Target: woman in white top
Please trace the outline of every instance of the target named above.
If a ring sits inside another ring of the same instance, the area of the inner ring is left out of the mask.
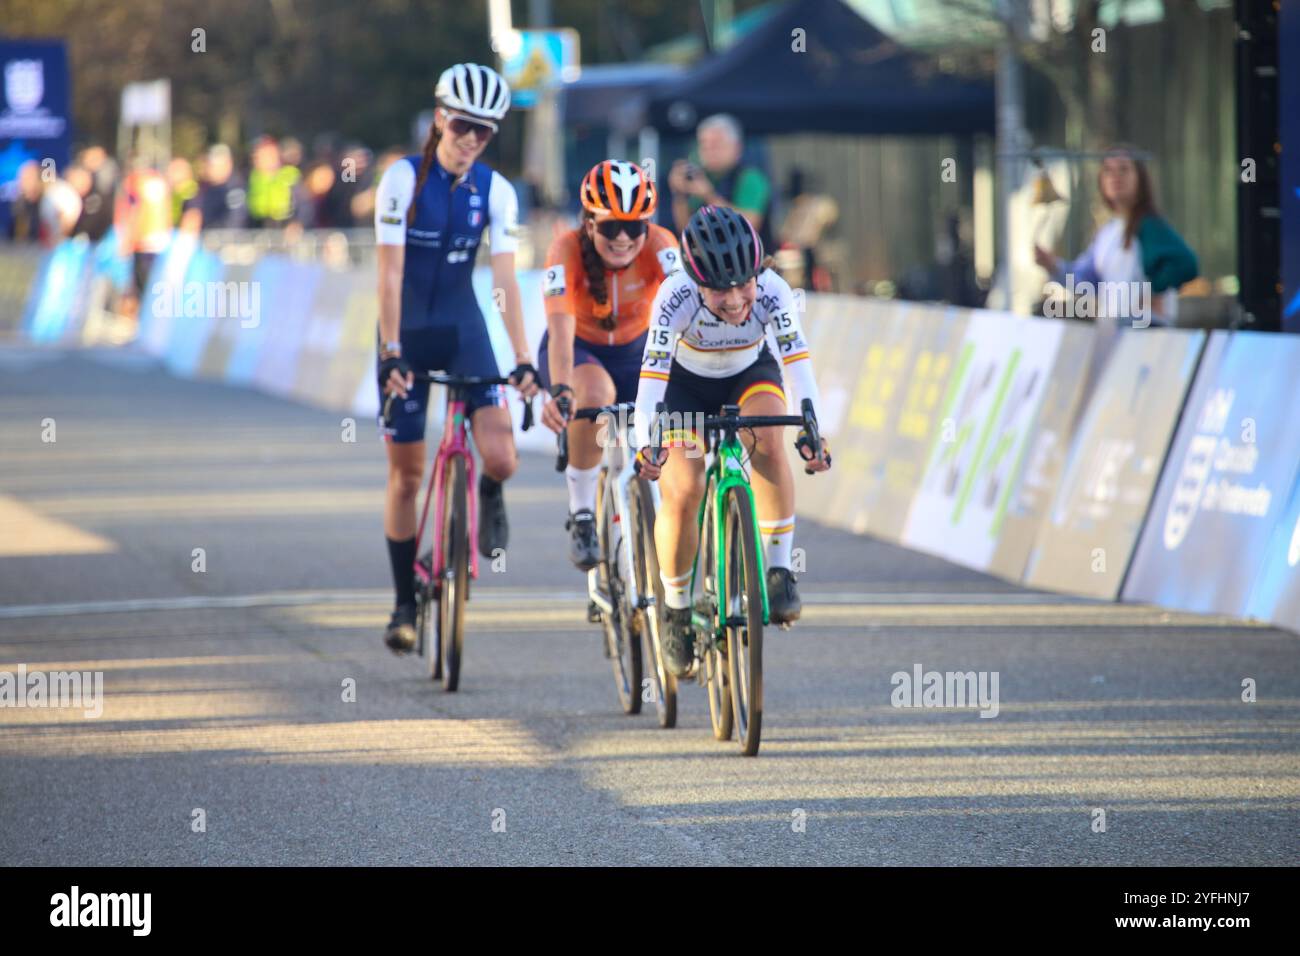
[[[1035,261],[1077,296],[1076,313],[1080,318],[1108,319],[1111,324],[1132,320],[1135,327],[1145,327],[1149,321],[1171,325],[1175,316],[1177,288],[1198,275],[1197,258],[1157,210],[1148,167],[1131,146],[1115,146],[1104,155],[1097,185],[1103,202],[1115,217],[1099,228],[1087,249],[1073,261],[1063,261],[1047,250],[1035,246]],[[1095,305],[1093,309],[1077,309],[1089,296]]]

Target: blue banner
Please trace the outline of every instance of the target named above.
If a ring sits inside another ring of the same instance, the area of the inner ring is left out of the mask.
[[[259,315],[240,321],[240,326],[235,338],[233,350],[226,369],[225,380],[231,384],[253,385],[263,352],[263,346],[268,337],[269,324]],[[249,287],[257,289],[260,303],[274,301],[283,294],[281,287],[285,281],[292,263],[286,259],[274,256],[268,256],[255,263]]]
[[[24,41],[0,39],[0,81],[3,85],[3,100],[0,104],[0,237],[8,237],[10,227],[10,205],[17,196],[17,180],[20,167],[26,162],[52,159],[60,175],[70,160],[71,129],[70,106],[70,84],[65,46],[62,41]]]
[[[1248,609],[1250,616],[1270,621],[1300,633],[1300,476],[1298,476],[1291,493],[1289,502],[1269,542],[1266,558],[1253,591]]]
[[[164,360],[171,373],[184,377],[195,377],[214,319],[211,314],[210,299],[224,272],[224,264],[219,256],[204,249],[197,249],[188,261],[182,285],[168,284],[162,290],[165,297],[161,302],[156,296],[153,307],[161,314],[168,315],[172,319],[171,335]],[[150,280],[150,286],[161,283],[165,267],[161,261],[156,261]]]
[[[1125,599],[1145,601],[1196,612],[1244,616],[1272,538],[1286,507],[1300,464],[1300,428],[1295,427],[1300,405],[1300,335],[1217,331],[1212,333],[1144,528],[1123,593]]]
[[[33,284],[22,327],[33,342],[56,343],[85,317],[76,308],[84,299],[85,286],[91,274],[92,246],[86,241],[67,241],[58,245],[47,255]]]

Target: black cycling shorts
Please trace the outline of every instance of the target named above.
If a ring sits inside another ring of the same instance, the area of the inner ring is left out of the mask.
[[[663,444],[668,447],[692,440],[690,435],[679,432],[679,428],[691,432],[696,431],[690,424],[691,416],[719,414],[723,405],[741,405],[754,394],[765,392],[777,393],[785,403],[781,367],[765,344],[755,362],[734,375],[718,378],[705,377],[691,372],[673,360],[664,397],[665,409],[673,418],[670,422],[670,433],[664,436]]]

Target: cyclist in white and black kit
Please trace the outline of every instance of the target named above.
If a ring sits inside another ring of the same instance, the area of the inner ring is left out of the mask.
[[[635,421],[639,473],[662,483],[662,506],[656,518],[655,537],[667,609],[662,644],[666,664],[677,676],[686,676],[694,660],[689,599],[690,578],[698,544],[696,519],[704,491],[703,438],[688,427],[693,414],[717,414],[725,403],[739,405],[742,415],[789,415],[783,379],[788,376],[796,409],[804,398],[820,402],[791,287],[765,262],[761,241],[744,215],[726,207],[704,206],[693,215],[682,235],[683,270],[665,279],[656,296],[640,375]],[[790,568],[794,523],[794,483],[779,427],[760,427],[740,433],[751,455],[752,481],[766,559],[770,618],[777,623],[790,623],[800,616],[801,603]],[[649,432],[656,404],[663,400],[672,423],[687,423],[660,436],[665,450],[652,459]],[[830,468],[828,443],[816,450],[802,429],[796,446],[811,472]],[[766,343],[770,327],[782,358],[779,364]]]

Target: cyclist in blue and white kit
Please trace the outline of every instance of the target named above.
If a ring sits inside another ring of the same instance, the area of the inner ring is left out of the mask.
[[[511,105],[506,80],[489,67],[460,63],[443,72],[435,89],[438,106],[422,155],[405,157],[388,168],[378,186],[375,211],[380,298],[378,379],[381,397],[395,393],[391,428],[385,431],[389,465],[385,510],[385,531],[396,591],[396,607],[385,634],[385,643],[396,652],[410,651],[416,643],[414,578],[416,507],[426,456],[424,437],[430,386],[413,382],[413,370],[442,369],[457,375],[497,377],[500,372],[470,279],[484,229],[489,233],[493,287],[504,291],[502,312],[517,364],[509,378],[526,399],[537,393],[536,376],[528,348],[515,269],[518,211],[515,190],[503,176],[477,160]],[[469,389],[468,410],[474,442],[482,458],[478,547],[487,558],[506,546],[508,535],[502,486],[517,465],[510,415],[500,386]]]

